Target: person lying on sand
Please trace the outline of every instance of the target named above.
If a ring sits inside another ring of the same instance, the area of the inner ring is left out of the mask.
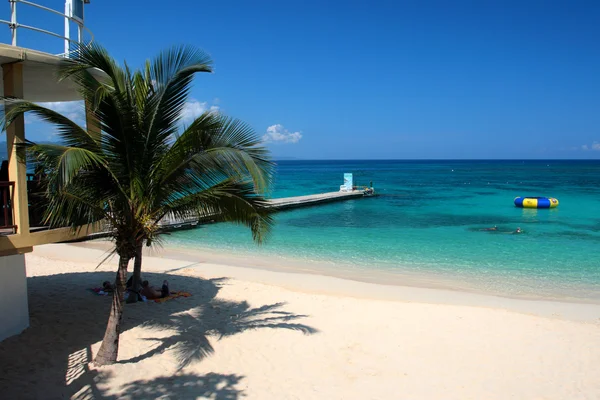
[[[161,297],[164,298],[169,296],[170,294],[170,292],[167,280],[164,280],[163,283],[161,290]]]
[[[167,280],[163,281],[163,285],[160,291],[149,285],[149,282],[146,280],[142,284],[142,288],[140,292],[141,295],[146,297],[148,300],[157,299],[169,296],[170,293]]]
[[[102,290],[105,292],[113,292],[114,290],[114,285],[113,285],[108,281],[104,281],[102,285]]]
[[[126,282],[126,297],[128,297],[130,293],[137,294],[139,299],[137,300],[142,301],[141,297],[139,294],[140,288],[138,282],[138,286],[135,290],[133,287],[133,276],[132,274]]]

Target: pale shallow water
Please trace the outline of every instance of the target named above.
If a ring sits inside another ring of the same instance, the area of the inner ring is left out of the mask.
[[[288,161],[279,163],[276,184],[271,197],[284,197],[338,190],[344,172],[353,172],[359,184],[373,183],[381,197],[366,198],[283,212],[276,216],[277,223],[267,244],[259,248],[252,241],[248,229],[230,224],[206,225],[194,230],[177,232],[168,237],[168,243],[179,247],[206,248],[241,254],[245,253],[331,265],[340,264],[340,276],[350,267],[363,274],[378,272],[419,275],[457,282],[483,291],[509,295],[553,297],[600,298],[600,266],[595,256],[600,240],[600,161]],[[513,206],[513,198],[520,195],[557,197],[560,201],[559,207],[551,210],[520,209]],[[486,232],[481,229],[498,225],[500,232]],[[520,226],[525,232],[517,236],[509,233]]]

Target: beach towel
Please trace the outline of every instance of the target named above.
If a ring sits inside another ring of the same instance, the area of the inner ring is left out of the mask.
[[[175,298],[182,297],[188,297],[193,296],[188,292],[179,291],[177,292],[173,292],[168,296],[163,298],[155,299],[153,300],[157,303],[162,303]]]

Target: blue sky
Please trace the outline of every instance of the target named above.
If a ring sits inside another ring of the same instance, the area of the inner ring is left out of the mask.
[[[269,145],[275,156],[305,158],[600,158],[600,1],[376,1],[367,2],[339,1],[220,1],[216,2],[139,0],[122,2],[93,0],[87,8],[87,24],[100,42],[117,58],[136,66],[172,44],[193,44],[206,50],[215,60],[215,73],[198,75],[188,111],[192,114],[212,107],[243,120],[271,139]],[[20,45],[61,53],[61,42],[23,31]],[[63,21],[21,8],[19,19],[61,32]],[[41,123],[29,121],[28,137],[42,141],[52,137],[51,130]],[[43,4],[62,9],[62,0],[38,1]],[[57,106],[69,114],[74,112],[68,104]],[[0,39],[8,42],[8,29]]]

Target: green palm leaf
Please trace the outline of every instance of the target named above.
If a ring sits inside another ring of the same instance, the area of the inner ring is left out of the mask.
[[[160,220],[167,215],[182,218],[199,218],[210,215],[212,219],[237,223],[248,227],[255,241],[260,244],[268,237],[273,221],[265,196],[272,179],[274,165],[260,139],[250,127],[240,121],[213,113],[205,113],[183,130],[181,126],[182,113],[189,98],[193,78],[198,72],[212,72],[212,61],[206,53],[191,47],[176,47],[166,50],[137,70],[118,63],[100,45],[78,48],[73,59],[65,61],[60,68],[61,79],[69,79],[75,83],[86,105],[87,119],[96,121],[85,129],[59,113],[25,101],[5,98],[7,109],[4,127],[26,112],[34,114],[57,128],[60,143],[52,144],[27,143],[23,145],[30,163],[44,170],[47,175],[45,187],[46,209],[45,220],[51,227],[68,226],[75,227],[99,221],[106,223],[120,258],[116,292],[106,335],[96,360],[100,362],[113,362],[116,358],[114,330],[118,328],[117,319],[122,311],[124,280],[129,260],[135,256],[141,260],[141,245],[160,239]]]

